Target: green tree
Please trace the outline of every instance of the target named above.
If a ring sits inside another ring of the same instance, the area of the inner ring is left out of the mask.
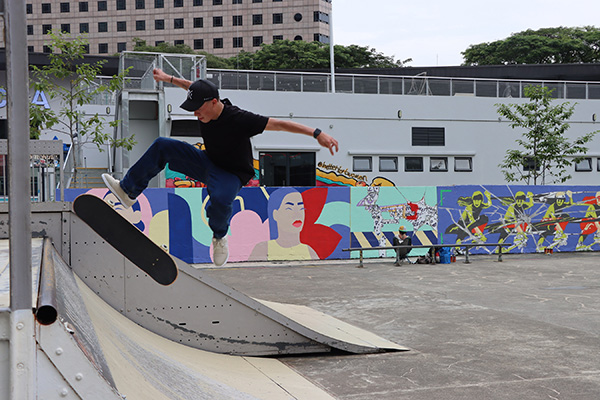
[[[216,56],[203,51],[195,51],[189,46],[184,44],[174,45],[165,42],[161,43],[156,46],[150,46],[146,44],[146,41],[139,38],[134,38],[134,51],[145,52],[172,53],[170,54],[197,54],[204,55],[206,58],[208,68],[223,69],[231,69],[233,67],[228,59]]]
[[[582,160],[588,149],[585,145],[592,140],[598,131],[589,133],[577,138],[571,142],[564,136],[569,127],[567,120],[571,117],[575,109],[576,104],[565,102],[556,105],[552,104],[552,89],[537,85],[524,87],[524,94],[530,101],[522,104],[496,104],[498,113],[509,120],[511,128],[525,128],[521,139],[515,140],[521,149],[507,151],[502,163],[499,165],[507,182],[523,182],[534,185],[541,184],[564,183],[572,177],[567,173],[567,167]]]
[[[569,27],[545,28],[537,30],[528,30],[513,34],[506,39],[478,44],[469,46],[462,54],[464,59],[463,65],[493,65],[516,64],[543,64],[566,63],[593,63],[600,62],[600,29],[591,26],[570,28]]]
[[[277,69],[325,69],[330,67],[330,45],[317,42],[278,40],[271,44],[263,44],[259,50],[255,53],[241,52],[236,56],[229,59],[229,63],[233,68],[246,69],[270,70]],[[334,59],[336,68],[396,68],[401,67],[412,60],[397,61],[392,57],[388,57],[372,48],[354,45],[346,46],[334,45]]]
[[[92,103],[95,97],[106,91],[114,92],[120,90],[125,72],[117,76],[113,76],[107,84],[99,84],[95,81],[101,70],[105,59],[92,64],[82,62],[87,50],[88,42],[84,36],[71,37],[67,33],[50,33],[49,46],[52,52],[48,54],[49,64],[39,68],[32,65],[33,77],[31,84],[34,89],[43,91],[52,99],[58,99],[60,104],[58,112],[35,105],[30,105],[30,137],[38,137],[42,129],[53,131],[57,133],[67,135],[72,143],[74,152],[74,180],[76,180],[77,170],[80,164],[82,146],[87,143],[92,143],[96,145],[99,151],[103,151],[102,146],[107,145],[131,149],[135,143],[133,136],[125,139],[114,139],[111,134],[104,132],[105,120],[98,114],[87,114],[82,110],[82,106]],[[108,125],[114,128],[120,121],[109,121]]]

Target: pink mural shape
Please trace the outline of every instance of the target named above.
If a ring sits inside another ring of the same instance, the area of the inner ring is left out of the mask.
[[[229,262],[248,261],[251,253],[257,243],[269,240],[269,231],[268,220],[262,222],[261,217],[255,212],[251,210],[244,210],[237,213],[232,217],[230,225],[230,235],[228,236],[229,250]],[[266,260],[266,253],[264,258]]]

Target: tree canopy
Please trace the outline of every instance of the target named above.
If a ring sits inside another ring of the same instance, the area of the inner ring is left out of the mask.
[[[506,39],[472,45],[467,48],[462,54],[464,59],[463,65],[494,65],[517,64],[544,64],[567,63],[591,63],[600,62],[600,29],[591,26],[570,28],[569,27],[545,28],[537,30],[528,30],[513,34]]]
[[[318,42],[279,40],[271,44],[263,44],[258,51],[254,53],[242,51],[236,56],[229,58],[218,57],[203,51],[196,52],[186,45],[180,45],[174,46],[163,42],[157,46],[148,46],[144,40],[134,38],[134,51],[147,51],[167,53],[201,54],[207,56],[207,64],[208,68],[269,70],[276,69],[321,69],[328,68],[330,64],[330,51],[329,45]],[[376,51],[376,49],[365,46],[352,45],[346,46],[334,45],[334,58],[336,68],[398,68],[413,60],[395,60],[393,56],[387,56]]]
[[[568,120],[573,115],[575,106],[568,102],[553,104],[552,93],[551,89],[537,85],[533,85],[524,87],[524,94],[530,102],[519,104],[496,104],[498,113],[509,121],[511,127],[524,129],[521,139],[515,140],[520,149],[508,149],[503,162],[499,165],[508,183],[521,181],[527,184],[547,184],[564,183],[572,177],[567,172],[567,167],[582,160],[588,150],[586,146],[594,137],[598,131],[588,133],[570,142],[565,135],[570,126]]]

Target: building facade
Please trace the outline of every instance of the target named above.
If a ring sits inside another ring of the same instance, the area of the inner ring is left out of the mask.
[[[133,39],[138,38],[153,46],[166,42],[170,44],[184,44],[195,50],[201,50],[222,57],[233,57],[241,50],[252,52],[258,50],[263,43],[269,44],[277,40],[295,40],[329,42],[329,16],[331,9],[331,0],[91,0],[87,1],[43,0],[30,0],[26,3],[28,46],[30,52],[49,52],[47,45],[50,31],[63,31],[74,35],[85,34],[89,40],[89,55],[107,55],[133,49]]]

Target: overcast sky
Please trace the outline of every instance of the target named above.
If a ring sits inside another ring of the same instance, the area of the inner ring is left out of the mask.
[[[333,27],[335,44],[368,46],[387,56],[393,56],[397,60],[413,59],[409,66],[461,65],[463,61],[461,53],[470,45],[504,39],[512,34],[526,30],[560,26],[571,27],[578,27],[590,25],[600,27],[600,0],[502,0],[498,2],[486,0],[422,0],[418,1],[392,0],[333,0]]]

